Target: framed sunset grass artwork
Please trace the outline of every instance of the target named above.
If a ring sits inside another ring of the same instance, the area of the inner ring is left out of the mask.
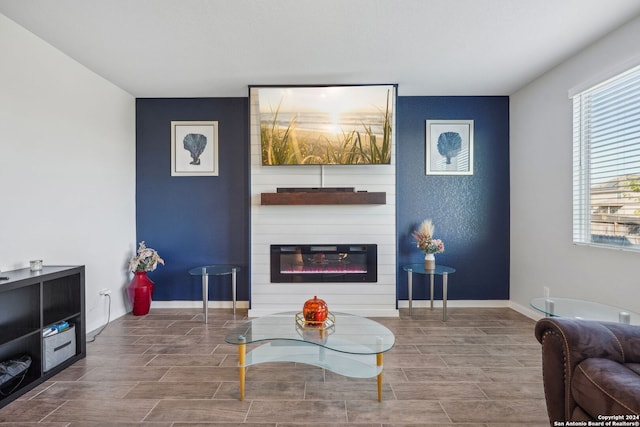
[[[253,87],[257,94],[260,132],[261,160],[263,166],[300,165],[381,165],[390,164],[395,129],[394,116],[396,85],[338,85],[334,86],[271,86]]]

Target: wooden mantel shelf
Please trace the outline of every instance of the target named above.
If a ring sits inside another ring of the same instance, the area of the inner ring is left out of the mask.
[[[323,205],[346,204],[358,205],[367,204],[386,204],[386,192],[308,192],[299,191],[293,192],[261,193],[261,205]]]

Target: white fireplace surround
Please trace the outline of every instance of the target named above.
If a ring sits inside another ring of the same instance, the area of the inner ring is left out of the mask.
[[[391,165],[327,166],[262,166],[260,154],[259,124],[257,118],[257,100],[252,87],[250,92],[251,128],[250,135],[251,173],[251,305],[249,316],[256,317],[283,311],[299,311],[306,300],[316,295],[326,301],[331,311],[367,316],[397,317],[396,298],[396,273],[395,138],[392,142]],[[353,242],[378,245],[378,283],[270,283],[270,244],[348,244]],[[386,205],[261,205],[261,193],[275,193],[278,187],[323,187],[354,187],[356,191],[386,192]]]

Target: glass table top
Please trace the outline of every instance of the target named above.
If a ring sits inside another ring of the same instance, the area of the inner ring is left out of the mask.
[[[189,270],[189,274],[194,276],[211,275],[222,275],[231,274],[233,269],[235,269],[237,273],[240,269],[238,266],[226,264],[219,264],[215,265],[210,265],[198,267],[193,268]]]
[[[432,274],[441,275],[444,273],[451,274],[456,272],[455,268],[443,265],[436,264],[435,270],[429,270],[425,269],[424,263],[416,263],[414,264],[405,265],[402,267],[404,271],[410,271],[414,273],[423,274]]]
[[[621,308],[607,305],[600,303],[570,298],[542,297],[531,299],[530,305],[535,309],[543,313],[548,316],[563,317],[568,317],[582,319],[626,323],[640,325],[640,314]]]
[[[296,341],[302,343],[310,343],[339,352],[353,354],[376,354],[386,352],[394,346],[395,336],[388,328],[373,320],[367,318],[341,313],[335,313],[335,323],[328,329],[303,328],[296,321],[296,312],[286,312],[252,319],[231,330],[225,337],[226,343],[240,345],[244,336],[246,344],[268,341]]]

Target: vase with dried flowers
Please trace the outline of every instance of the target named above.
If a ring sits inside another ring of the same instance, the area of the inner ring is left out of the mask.
[[[133,272],[134,276],[128,287],[128,294],[132,307],[132,311],[134,315],[146,315],[149,311],[153,292],[154,284],[147,276],[147,272],[155,270],[158,264],[164,265],[164,261],[154,249],[146,247],[145,243],[143,240],[139,245],[137,252],[131,259],[129,263],[129,270]]]
[[[435,254],[444,252],[444,243],[439,239],[433,238],[435,227],[430,219],[426,219],[421,224],[419,228],[412,233],[412,235],[416,240],[416,245],[421,251],[425,253],[425,269],[430,270],[435,269]]]

